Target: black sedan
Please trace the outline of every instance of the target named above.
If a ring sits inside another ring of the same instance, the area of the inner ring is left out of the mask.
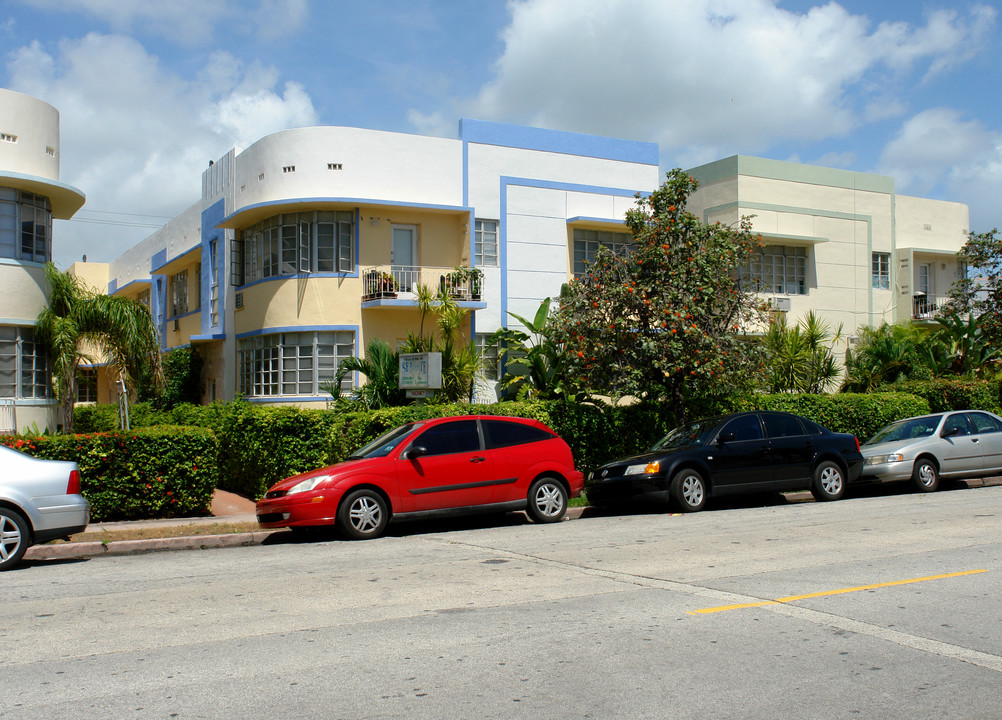
[[[787,413],[761,411],[738,413],[691,422],[673,430],[646,453],[608,463],[592,472],[584,486],[588,501],[593,505],[602,506],[635,500],[672,501],[681,510],[687,512],[702,510],[709,496],[764,491],[785,491],[809,489],[817,500],[838,500],[844,495],[847,483],[858,480],[863,464],[858,441],[854,435],[832,432],[803,417]]]

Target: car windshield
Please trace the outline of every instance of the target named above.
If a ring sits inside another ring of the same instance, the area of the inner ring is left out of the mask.
[[[700,446],[706,443],[714,429],[719,425],[719,419],[697,421],[680,426],[674,429],[652,447],[652,451]]]
[[[355,459],[385,457],[393,451],[402,441],[408,435],[413,431],[421,427],[424,423],[409,423],[391,430],[366,445],[352,454],[347,459]]]
[[[892,423],[884,427],[868,440],[863,445],[875,445],[880,443],[911,440],[931,436],[940,422],[941,416],[931,416],[903,420]]]

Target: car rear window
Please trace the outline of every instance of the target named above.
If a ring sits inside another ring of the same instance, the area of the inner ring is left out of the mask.
[[[483,420],[482,424],[485,432],[485,440],[488,448],[493,449],[531,443],[551,439],[553,435],[537,427],[520,423],[500,420]]]
[[[774,438],[779,437],[797,436],[805,434],[802,426],[799,420],[795,416],[776,413],[764,413],[763,417],[768,437]]]

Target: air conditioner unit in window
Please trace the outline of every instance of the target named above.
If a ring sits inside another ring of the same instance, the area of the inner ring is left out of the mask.
[[[780,312],[789,312],[791,308],[791,302],[789,297],[774,297],[770,302],[772,310]]]

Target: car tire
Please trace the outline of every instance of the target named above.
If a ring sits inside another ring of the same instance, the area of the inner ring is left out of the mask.
[[[937,490],[939,486],[939,479],[938,470],[935,464],[931,459],[922,457],[918,459],[913,467],[912,480],[913,485],[916,490],[922,492],[933,492]]]
[[[362,488],[349,493],[343,500],[339,507],[336,518],[336,525],[339,531],[350,539],[357,540],[372,539],[382,535],[389,521],[389,511],[386,501],[378,492],[366,488]]]
[[[833,501],[841,499],[846,491],[846,484],[845,473],[839,465],[832,461],[823,461],[814,469],[811,493],[817,501]]]
[[[695,512],[703,509],[707,499],[707,487],[702,475],[694,469],[683,469],[676,473],[672,479],[670,486],[670,496],[677,508],[683,512]]]
[[[533,522],[542,523],[550,523],[559,521],[565,516],[568,505],[568,494],[566,489],[560,481],[551,477],[543,477],[536,480],[531,484],[527,497],[527,515]]]
[[[9,508],[0,507],[0,571],[11,569],[19,562],[31,543],[31,538],[28,523],[21,514]]]

